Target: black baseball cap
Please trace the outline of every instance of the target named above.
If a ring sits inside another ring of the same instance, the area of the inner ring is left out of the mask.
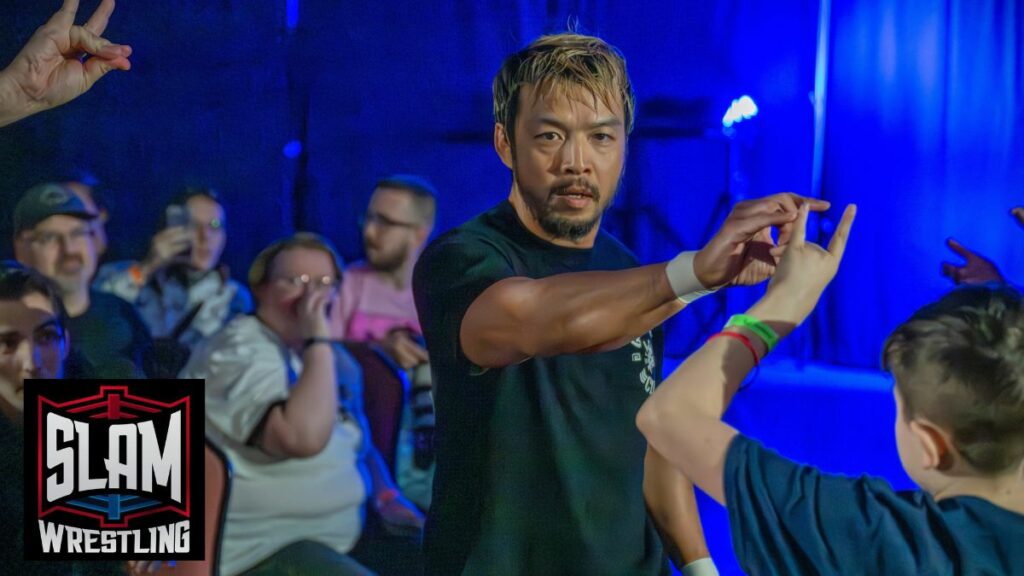
[[[44,220],[54,215],[65,215],[88,220],[94,219],[97,215],[90,212],[80,198],[63,185],[51,182],[38,185],[25,192],[15,207],[13,215],[14,233],[18,234],[24,230],[31,229]]]

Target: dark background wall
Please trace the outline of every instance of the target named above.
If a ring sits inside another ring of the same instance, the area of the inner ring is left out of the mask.
[[[109,75],[86,96],[63,108],[0,129],[0,202],[6,215],[24,189],[78,167],[94,171],[112,208],[112,258],[140,257],[165,203],[182,184],[205,183],[221,189],[229,212],[229,247],[225,258],[239,278],[262,245],[295,229],[313,229],[334,239],[347,259],[360,257],[357,221],[376,178],[395,171],[421,173],[442,191],[439,231],[455,225],[506,196],[511,177],[491,149],[491,80],[505,55],[542,33],[563,30],[570,24],[618,45],[627,57],[641,106],[622,191],[605,224],[649,262],[667,258],[680,249],[699,247],[737,199],[785,190],[812,194],[813,105],[819,1],[815,0],[626,3],[595,0],[530,2],[342,2],[319,0],[146,2],[121,0],[105,35],[134,46],[133,71]],[[1024,277],[1023,237],[1006,212],[1023,201],[1021,2],[953,1],[930,3],[836,0],[832,5],[823,196],[841,204],[855,200],[862,208],[844,268],[815,320],[783,351],[807,359],[874,368],[881,338],[916,306],[949,287],[938,274],[945,236],[954,235],[999,261],[1010,276]],[[703,301],[670,324],[669,352],[679,359],[730,310],[742,307],[760,291],[735,290]],[[59,4],[56,0],[33,2],[0,2],[0,53],[7,59]],[[726,137],[719,122],[730,102],[744,93],[755,98],[761,113]],[[0,218],[0,254],[10,254],[10,217]],[[80,11],[83,19],[97,3],[86,1]]]
[[[106,36],[134,46],[133,71],[105,77],[89,94],[64,107],[0,129],[0,256],[10,255],[10,213],[18,196],[31,185],[82,167],[95,172],[112,210],[112,258],[142,257],[165,203],[184,184],[209,184],[221,189],[229,215],[228,263],[240,278],[261,246],[299,228],[332,237],[348,260],[361,257],[357,221],[377,177],[398,171],[428,176],[441,191],[439,232],[456,225],[506,197],[511,177],[492,151],[491,81],[504,56],[541,34],[573,26],[611,41],[626,55],[639,100],[639,114],[621,192],[604,224],[650,263],[702,245],[737,200],[785,190],[824,196],[838,206],[855,201],[861,207],[842,269],[814,316],[773,357],[794,356],[798,369],[767,370],[756,387],[739,398],[730,419],[786,453],[842,472],[883,474],[907,488],[891,440],[892,402],[886,379],[869,371],[838,371],[836,365],[876,370],[882,338],[914,309],[951,286],[939,273],[941,260],[952,259],[942,242],[951,235],[999,262],[1005,274],[1019,284],[1024,278],[1024,233],[1009,219],[1009,207],[1024,204],[1024,0],[951,0],[924,3],[899,0],[832,0],[824,62],[828,64],[821,189],[812,186],[815,70],[820,0],[756,0],[616,2],[605,0],[506,2],[366,2],[307,0],[145,2],[120,0]],[[682,358],[733,311],[742,309],[760,294],[760,288],[723,291],[698,303],[669,323],[669,364]],[[0,0],[0,59],[8,59],[61,2]],[[724,513],[715,506],[701,506],[713,553],[724,574],[736,573]],[[760,114],[725,134],[720,121],[732,98],[753,96]],[[833,219],[814,220],[827,239]],[[82,22],[96,0],[83,2]],[[803,369],[808,360],[831,367]]]

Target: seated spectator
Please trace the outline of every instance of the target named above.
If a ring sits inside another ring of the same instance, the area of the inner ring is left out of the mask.
[[[1006,280],[996,264],[984,256],[964,246],[954,239],[950,237],[947,241],[947,246],[955,253],[964,259],[964,263],[960,264],[946,262],[942,263],[942,274],[951,279],[956,285],[965,284],[973,285],[991,282],[1004,283]],[[1016,207],[1011,210],[1011,216],[1024,228],[1024,207]]]
[[[248,313],[252,307],[251,296],[244,286],[230,278],[227,267],[219,263],[226,242],[225,212],[212,188],[185,188],[181,196],[167,208],[161,230],[153,238],[148,256],[142,262],[114,262],[101,268],[94,283],[95,289],[117,295],[134,305],[159,345],[162,364],[182,368],[189,352],[200,342],[213,334],[239,313]],[[181,222],[168,222],[167,215],[180,214]],[[175,346],[167,346],[168,342],[179,344],[183,354],[177,354]]]
[[[152,340],[139,316],[129,304],[114,296],[90,290],[90,282],[96,270],[97,259],[91,222],[94,217],[77,196],[58,183],[40,184],[27,191],[16,205],[13,213],[15,257],[24,265],[35,269],[57,284],[68,316],[67,326],[71,335],[73,352],[68,360],[67,373],[68,378],[138,378],[161,375],[159,368],[154,362]]]
[[[417,546],[409,539],[388,541],[384,549],[364,540],[364,504],[369,501],[383,525],[382,538],[394,531],[418,535],[424,517],[397,492],[384,464],[371,443],[362,410],[359,369],[349,355],[329,337],[328,310],[335,304],[341,275],[340,258],[327,242],[314,234],[301,233],[271,245],[257,256],[249,272],[249,282],[257,301],[256,315],[237,317],[195,351],[181,377],[206,379],[206,434],[226,452],[235,472],[224,530],[221,572],[227,576],[244,573],[359,574],[369,573],[356,557],[377,569],[375,562],[409,556],[416,562]],[[417,573],[417,567],[406,565],[392,571],[399,574]],[[354,549],[359,540],[365,555]]]
[[[436,210],[436,189],[424,179],[408,175],[394,175],[378,181],[369,203],[362,225],[366,262],[349,266],[341,290],[339,306],[332,320],[334,331],[348,341],[378,343],[400,368],[410,373],[412,386],[408,393],[400,427],[395,466],[397,481],[402,492],[423,510],[428,509],[432,490],[434,413],[431,395],[429,356],[424,346],[411,286],[413,268],[433,228]]]
[[[23,557],[24,543],[23,521],[24,507],[23,392],[26,378],[58,379],[63,377],[63,363],[69,349],[68,335],[64,327],[65,313],[57,288],[52,282],[35,271],[10,262],[2,262],[0,266],[0,466],[5,477],[0,484],[0,543],[0,572],[8,574],[57,575],[79,574],[83,575],[124,574],[124,564],[108,562],[95,562],[25,561]]]
[[[1024,299],[1010,287],[972,287],[960,289],[917,311],[891,334],[883,346],[883,365],[895,377],[896,443],[904,469],[923,490],[896,492],[884,479],[832,475],[783,457],[721,421],[721,416],[747,374],[777,341],[806,319],[837,270],[854,216],[849,207],[826,251],[804,239],[808,211],[802,210],[790,241],[765,294],[744,316],[735,317],[667,379],[643,405],[636,422],[653,447],[705,492],[728,508],[734,546],[742,568],[751,574],[1024,574],[1024,395]]]

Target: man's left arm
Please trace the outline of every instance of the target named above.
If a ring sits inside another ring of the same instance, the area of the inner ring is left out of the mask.
[[[706,544],[692,483],[676,469],[652,447],[648,446],[645,458],[643,490],[649,512],[668,550],[671,560],[688,576],[711,576],[717,574]]]
[[[422,530],[424,523],[424,515],[400,493],[385,460],[371,440],[371,430],[363,408],[362,395],[362,371],[357,362],[339,342],[334,347],[338,383],[339,387],[345,389],[344,395],[350,396],[345,403],[352,418],[359,424],[365,446],[362,456],[370,478],[368,490],[369,501],[377,512],[388,530],[400,534],[415,534]]]

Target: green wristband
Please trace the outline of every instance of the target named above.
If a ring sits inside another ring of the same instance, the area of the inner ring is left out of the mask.
[[[762,340],[766,345],[769,353],[777,345],[780,338],[772,328],[762,321],[752,316],[744,314],[738,314],[730,317],[724,328],[735,327],[742,327],[752,332]]]

